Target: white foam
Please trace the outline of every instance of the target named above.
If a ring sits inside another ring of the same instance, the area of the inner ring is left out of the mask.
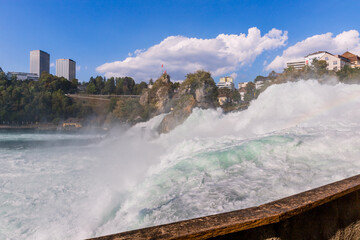
[[[165,115],[158,116],[146,123],[141,123],[126,131],[122,129],[114,130],[101,142],[86,146],[63,145],[47,147],[0,148],[0,203],[0,239],[78,239],[108,234],[153,225],[248,207],[264,203],[354,175],[360,172],[360,125],[358,121],[360,117],[360,85],[320,85],[314,80],[270,86],[246,111],[224,114],[219,110],[205,110],[195,109],[190,117],[183,124],[167,134],[158,135],[155,130]],[[0,141],[6,142],[5,137],[11,141],[82,139],[93,138],[85,135],[21,134],[10,137],[0,133]]]

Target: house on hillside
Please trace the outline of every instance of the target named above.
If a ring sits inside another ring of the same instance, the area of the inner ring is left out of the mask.
[[[243,82],[238,84],[238,89],[245,88],[246,88],[246,87],[249,82]]]
[[[221,76],[220,81],[217,85],[219,89],[223,88],[227,89],[234,90],[234,85],[233,78],[228,76],[226,77],[222,77]]]
[[[344,66],[348,65],[354,67],[358,66],[359,68],[360,66],[360,57],[349,52],[347,52],[342,55],[334,55],[326,51],[318,51],[305,56],[303,60],[299,60],[291,62],[287,62],[287,68],[292,67],[297,70],[299,70],[305,67],[306,66],[311,66],[314,59],[321,61],[326,61],[328,65],[327,69],[333,71],[337,71],[341,70]]]
[[[247,92],[245,87],[243,87],[239,89],[239,92],[241,97],[241,101],[244,101],[245,95]]]
[[[356,68],[360,68],[360,58],[359,56],[354,54],[347,51],[343,54],[341,56],[348,59],[350,62],[351,67],[353,68],[358,67]]]
[[[338,71],[342,69],[345,65],[350,65],[350,60],[340,55],[334,55],[328,52],[324,51],[319,51],[305,56],[305,65],[310,66],[311,66],[314,59],[319,60],[326,61],[326,62],[328,65],[327,69],[329,70]]]
[[[229,97],[228,94],[222,93],[223,94],[219,94],[218,97],[218,102],[220,106],[224,105],[226,103],[230,103],[231,101],[230,95]]]

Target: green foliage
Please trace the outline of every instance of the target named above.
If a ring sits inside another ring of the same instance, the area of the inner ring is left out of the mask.
[[[268,78],[260,75],[258,75],[254,80],[254,82],[260,81],[264,81],[268,80]]]
[[[233,102],[238,103],[241,101],[241,96],[238,90],[235,89],[235,90],[231,92],[230,98],[231,98]]]
[[[116,107],[113,112],[117,119],[122,122],[133,123],[146,120],[149,118],[150,106],[148,106],[144,107],[140,105],[138,100],[136,99],[122,99],[117,102],[117,103]]]
[[[119,95],[141,95],[142,91],[148,87],[147,83],[143,82],[136,84],[133,78],[129,77],[118,77],[116,78],[112,77],[108,79],[98,76],[96,77],[91,77],[88,83],[85,84],[86,88],[85,92],[88,94],[99,94],[110,95],[114,94]]]
[[[142,82],[138,84],[135,84],[134,88],[133,89],[133,94],[136,95],[141,95],[141,94],[143,90],[148,88],[148,84],[146,82]]]
[[[196,89],[200,87],[201,87],[202,84],[206,84],[211,86],[215,86],[216,88],[216,85],[210,73],[202,70],[198,70],[198,71],[194,73],[190,73],[186,75],[186,79],[184,81],[181,85],[182,90],[183,89],[187,88]]]
[[[96,86],[94,82],[90,82],[87,86],[86,89],[86,93],[89,94],[96,94],[97,92]]]
[[[104,93],[102,94],[115,94],[116,89],[115,84],[115,79],[112,77],[108,79],[105,83],[105,84],[104,88],[102,92]]]
[[[132,95],[133,93],[133,89],[135,85],[135,81],[130,77],[123,77],[119,78],[116,78],[116,94],[121,95]]]
[[[360,82],[360,68],[351,68],[350,66],[346,65],[339,71],[336,74],[341,82],[346,83],[355,83],[359,84]]]
[[[321,77],[329,73],[327,69],[328,65],[326,61],[322,60],[320,60],[314,59],[312,63],[311,68],[317,76],[317,77]]]
[[[253,82],[249,82],[246,86],[246,93],[244,97],[244,101],[246,102],[250,102],[251,100],[255,98],[255,93],[256,89],[255,88],[255,84]]]
[[[291,67],[284,69],[283,73],[274,80],[278,83],[281,83],[289,81],[297,81],[301,79],[305,80],[312,79],[320,79],[324,78],[327,76],[335,75],[333,71],[326,70],[328,66],[326,61],[314,59],[311,65],[310,66],[306,66],[301,69],[296,69],[293,67]]]
[[[70,82],[64,78],[60,78],[47,73],[43,73],[38,81],[26,80],[27,81],[11,80],[7,80],[4,76],[0,74],[0,124],[18,122],[57,122],[61,119],[65,119],[69,117],[81,117],[83,113],[89,113],[89,109],[82,109],[82,106],[74,103],[71,99],[64,95],[68,93],[75,93],[77,89],[76,81]]]
[[[213,102],[217,102],[218,90],[217,86],[210,73],[202,70],[198,70],[197,72],[187,74],[185,79],[180,86],[180,91],[189,91],[190,94],[194,94],[196,90],[197,89],[204,86],[205,88],[205,94],[210,97]]]
[[[118,101],[114,98],[111,98],[109,106],[109,110],[107,111],[111,112],[115,109],[117,102]]]

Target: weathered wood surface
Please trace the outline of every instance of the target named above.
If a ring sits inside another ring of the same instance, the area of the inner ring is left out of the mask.
[[[356,192],[360,190],[360,174],[356,176],[288,197],[269,203],[255,207],[219,214],[162,225],[95,238],[93,239],[100,240],[141,239],[205,239],[227,235],[265,226],[277,223],[301,214],[305,213],[310,210],[331,202],[348,195],[352,195],[351,201],[354,201],[354,193],[356,199],[359,200]],[[320,211],[325,212],[326,214],[327,209]],[[352,206],[351,202],[346,205]],[[352,211],[352,209],[347,209],[347,211]]]

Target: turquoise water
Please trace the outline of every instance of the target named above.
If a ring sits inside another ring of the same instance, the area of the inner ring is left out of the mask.
[[[219,110],[204,110],[196,109],[186,122],[168,134],[158,135],[154,130],[164,116],[159,116],[146,123],[139,124],[128,130],[114,128],[109,134],[84,132],[72,133],[21,131],[0,131],[0,223],[0,239],[80,239],[234,210],[258,205],[358,174],[360,170],[360,109],[360,87],[353,85],[325,86],[309,81],[271,87],[245,111],[225,115]],[[333,98],[344,100],[339,104],[332,104]]]

